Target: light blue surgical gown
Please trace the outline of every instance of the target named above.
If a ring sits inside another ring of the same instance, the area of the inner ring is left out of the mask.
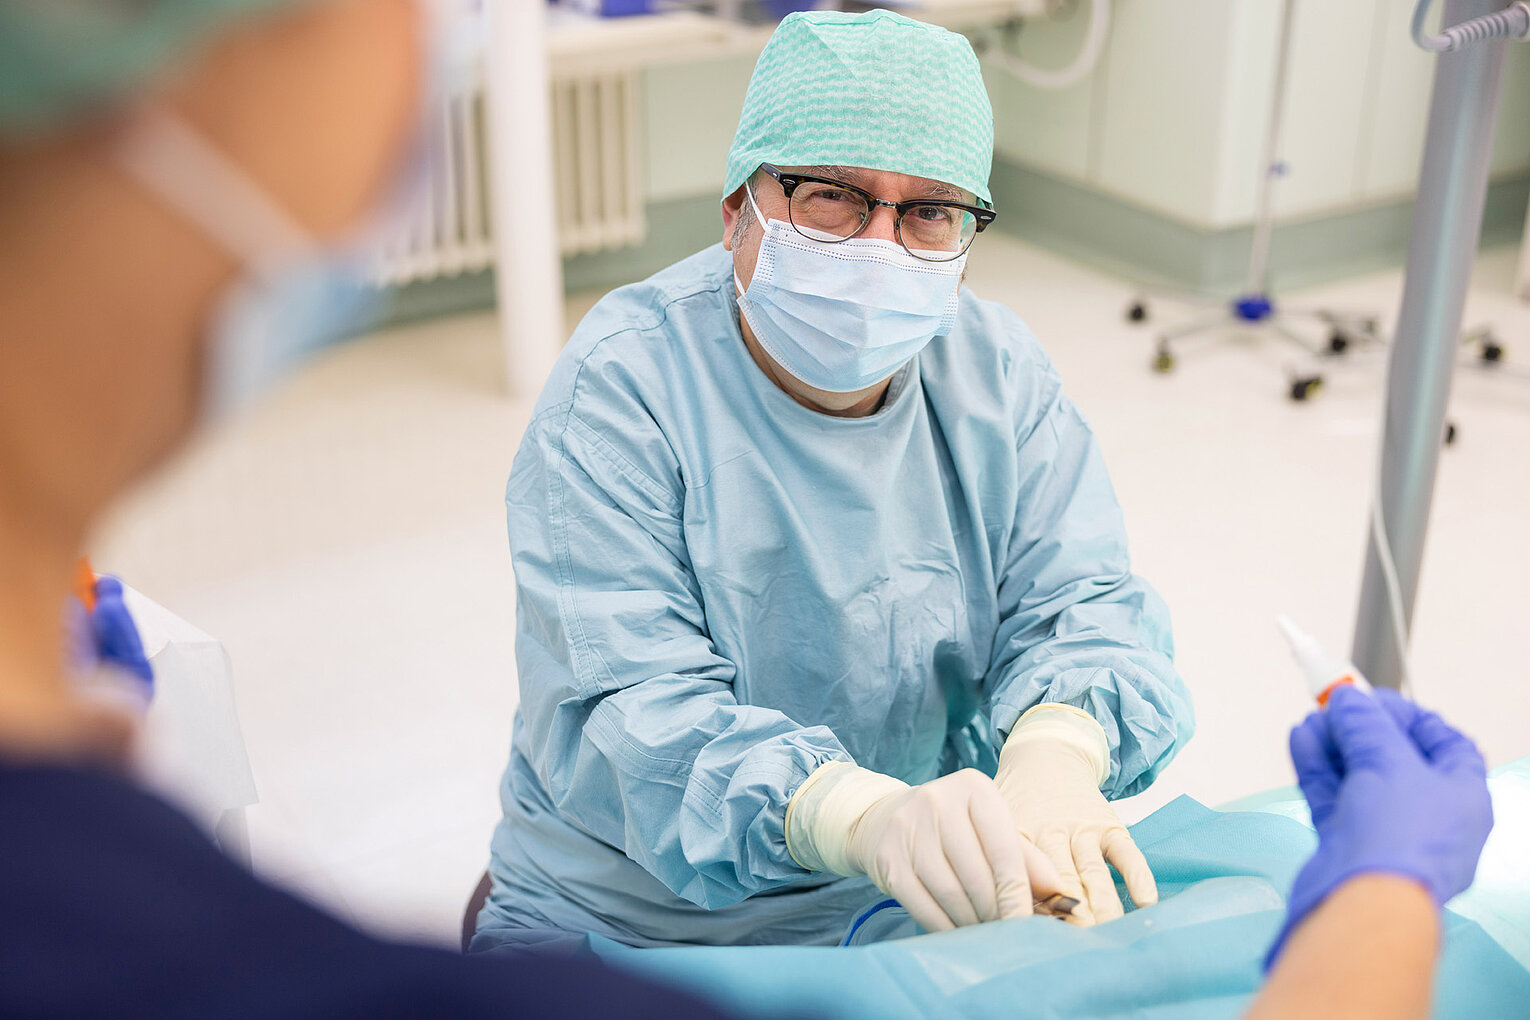
[[[897,373],[882,407],[868,418],[831,418],[797,404],[754,365],[740,335],[730,255],[718,245],[602,299],[579,325],[538,402],[513,465],[505,499],[517,589],[517,656],[521,696],[492,853],[493,889],[474,949],[542,941],[559,932],[595,932],[633,945],[835,942],[870,891],[866,881],[807,872],[791,859],[784,840],[784,810],[793,791],[822,763],[844,759],[917,785],[993,753],[1023,711],[1042,700],[1075,704],[1100,720],[1112,750],[1107,795],[1120,798],[1145,788],[1194,729],[1189,695],[1174,669],[1168,613],[1158,594],[1131,572],[1122,518],[1095,441],[1035,337],[1011,311],[963,291],[958,325]]]

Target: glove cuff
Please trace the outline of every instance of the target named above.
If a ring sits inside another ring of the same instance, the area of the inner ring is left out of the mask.
[[[908,789],[908,783],[847,762],[835,761],[822,764],[804,781],[788,802],[785,823],[787,849],[793,860],[804,869],[848,876],[863,875],[864,870],[852,863],[847,852],[850,836],[855,824],[872,805],[890,795]]]
[[[1108,739],[1101,725],[1093,716],[1074,706],[1058,703],[1042,703],[1034,706],[1023,714],[1012,729],[1004,745],[1005,752],[1032,742],[1043,740],[1060,741],[1074,748],[1084,756],[1096,773],[1096,786],[1103,786],[1110,774],[1110,755]]]

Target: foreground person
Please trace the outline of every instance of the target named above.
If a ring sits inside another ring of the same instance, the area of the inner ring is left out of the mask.
[[[68,664],[62,624],[78,555],[93,524],[116,495],[183,444],[196,422],[246,394],[244,383],[280,368],[282,349],[300,347],[331,306],[315,270],[333,239],[350,232],[389,187],[419,119],[424,23],[412,0],[139,0],[0,0],[0,535],[0,993],[4,1017],[304,1018],[638,1016],[662,1019],[719,1015],[691,1000],[582,962],[479,959],[376,941],[259,881],[223,857],[187,818],[135,784],[127,771],[134,723],[125,699],[84,697],[86,678]]]

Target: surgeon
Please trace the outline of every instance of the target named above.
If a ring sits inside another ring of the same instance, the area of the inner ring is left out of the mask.
[[[1103,923],[1122,914],[1109,864],[1139,906],[1157,900],[1152,874],[1107,801],[1144,790],[1193,732],[1191,700],[1174,668],[1168,614],[1158,595],[1131,571],[1122,519],[1097,444],[1034,335],[1014,314],[961,288],[966,259],[995,215],[989,190],[993,119],[975,56],[963,37],[887,12],[791,14],[759,57],[727,162],[721,243],[601,300],[577,329],[537,404],[512,468],[505,499],[518,592],[517,651],[521,696],[492,853],[492,889],[473,948],[566,945],[591,932],[634,945],[832,943],[877,886],[932,931],[1027,914],[1055,892],[1078,899],[1074,923]]]
[[[76,653],[97,649],[101,662],[71,660],[64,628],[79,551],[99,518],[122,492],[182,446],[196,427],[226,412],[338,324],[357,294],[355,265],[338,255],[389,196],[404,197],[433,47],[420,4],[405,0],[0,0],[0,592],[0,1016],[205,1018],[608,1017],[690,1018],[719,1015],[690,999],[581,962],[484,959],[376,941],[257,879],[222,856],[187,817],[143,789],[131,776],[138,699],[99,697],[115,661],[139,675],[123,678],[141,690],[147,665],[128,639],[132,624],[110,610],[116,586],[98,582],[96,612]]]

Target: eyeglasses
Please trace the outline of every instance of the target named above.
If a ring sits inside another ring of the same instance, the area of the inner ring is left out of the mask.
[[[975,236],[996,219],[995,211],[959,202],[926,199],[894,203],[876,197],[853,185],[816,175],[787,172],[767,163],[760,167],[780,185],[788,201],[789,221],[797,233],[819,242],[838,243],[859,235],[870,221],[874,207],[881,206],[895,210],[895,237],[910,254],[924,261],[947,262],[959,258],[969,248]]]

